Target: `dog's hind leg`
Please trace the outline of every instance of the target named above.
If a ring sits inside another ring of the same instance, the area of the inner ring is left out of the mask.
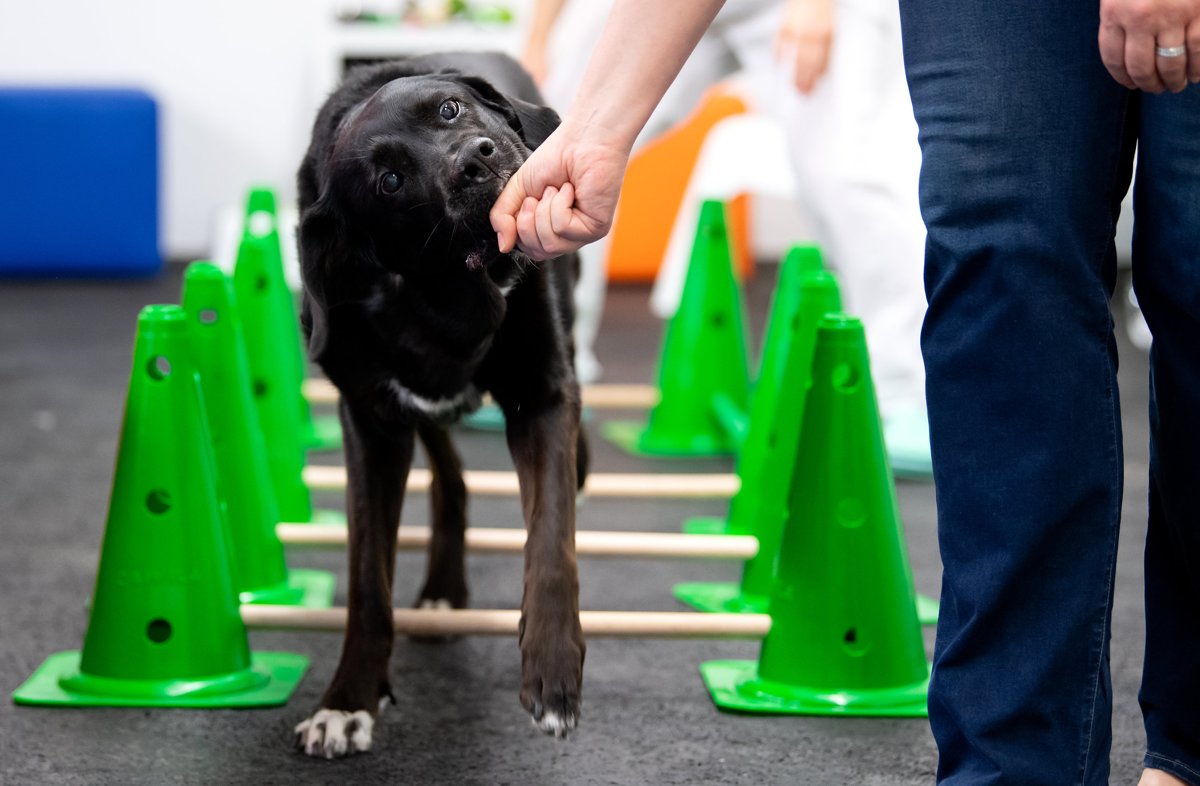
[[[465,608],[469,599],[465,574],[465,539],[467,492],[462,472],[462,466],[448,433],[444,428],[431,424],[422,424],[417,430],[427,453],[432,474],[432,484],[430,490],[431,520],[431,535],[427,557],[427,570],[424,585],[413,605],[417,607]]]
[[[339,665],[317,712],[296,727],[297,742],[309,756],[332,758],[370,750],[375,717],[391,694],[388,672],[394,637],[392,593],[397,531],[406,482],[414,451],[414,428],[401,422],[384,425],[343,399],[340,405],[348,478],[346,499],[349,522],[349,603],[347,628]]]

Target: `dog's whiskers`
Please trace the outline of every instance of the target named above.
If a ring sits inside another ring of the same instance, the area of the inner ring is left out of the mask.
[[[420,256],[425,250],[442,222],[447,218],[444,216],[439,219],[430,232],[417,255]]]
[[[498,179],[503,180],[501,173],[488,164],[485,160],[479,159],[478,162],[486,169],[490,172]]]

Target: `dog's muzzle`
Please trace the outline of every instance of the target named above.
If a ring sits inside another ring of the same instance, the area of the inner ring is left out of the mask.
[[[498,177],[495,164],[496,145],[492,139],[485,137],[476,137],[465,143],[454,160],[451,180],[454,186],[483,183]]]

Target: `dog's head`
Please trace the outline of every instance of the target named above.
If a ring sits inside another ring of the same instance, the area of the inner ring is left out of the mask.
[[[323,284],[329,276],[354,275],[353,267],[381,268],[409,279],[436,278],[449,266],[478,271],[500,255],[487,214],[507,180],[559,123],[553,110],[499,93],[487,80],[450,71],[393,78],[343,113],[315,164],[316,200],[302,213],[299,237],[303,272],[311,303],[307,304],[311,326],[310,350],[315,356],[324,342],[325,308]]]

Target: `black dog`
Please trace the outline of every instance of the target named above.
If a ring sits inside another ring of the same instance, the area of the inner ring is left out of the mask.
[[[508,178],[559,123],[554,112],[542,106],[534,84],[514,61],[501,55],[457,54],[418,57],[355,69],[321,109],[299,175],[301,267],[305,293],[302,320],[312,356],[339,390],[348,477],[349,553],[349,619],[340,664],[317,713],[297,726],[298,741],[309,755],[332,757],[369,749],[375,715],[391,695],[388,666],[393,641],[392,596],[395,538],[416,435],[423,441],[432,471],[432,530],[426,580],[415,605],[460,608],[467,604],[464,558],[466,492],[460,462],[445,428],[490,393],[505,413],[508,444],[518,475],[528,534],[519,642],[522,659],[521,702],[541,730],[563,737],[577,723],[585,646],[578,618],[578,581],[574,550],[575,497],[586,475],[586,448],[580,428],[579,388],[573,371],[572,290],[578,261],[564,258],[536,266],[518,253],[501,255],[487,213]]]

